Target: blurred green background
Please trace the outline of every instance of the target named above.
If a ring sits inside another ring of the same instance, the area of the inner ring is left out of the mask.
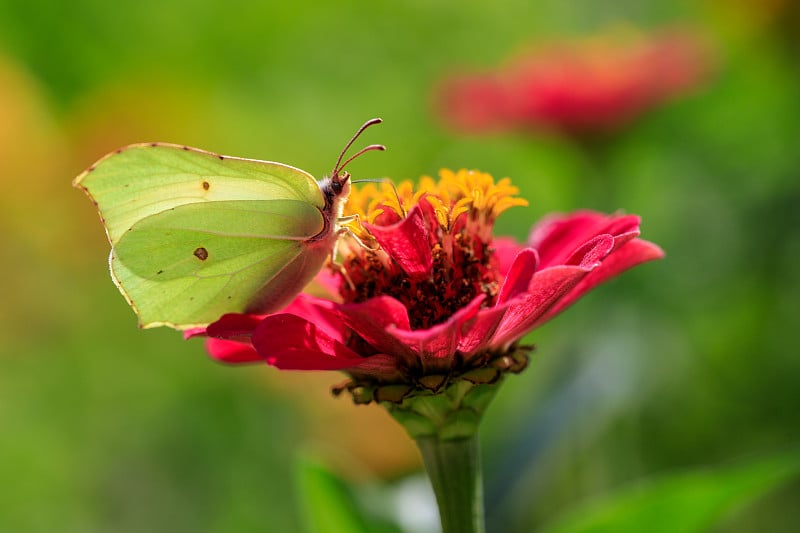
[[[497,231],[524,239],[532,222],[547,212],[580,208],[621,209],[643,216],[643,236],[666,249],[667,259],[634,270],[595,291],[565,314],[530,337],[539,346],[528,371],[507,381],[485,419],[482,435],[490,532],[530,532],[578,503],[639,479],[771,454],[800,443],[800,305],[800,83],[797,4],[789,0],[413,2],[179,2],[147,0],[123,4],[95,1],[0,0],[0,406],[0,532],[77,531],[154,532],[303,531],[293,460],[301,451],[312,449],[354,484],[400,484],[420,468],[414,445],[377,406],[356,407],[327,393],[341,376],[281,373],[265,367],[227,368],[211,362],[198,341],[185,341],[173,330],[137,330],[135,318],[108,277],[106,237],[89,200],[69,186],[71,179],[103,154],[123,144],[158,140],[198,146],[221,153],[286,162],[320,176],[330,169],[344,142],[365,119],[381,115],[386,124],[370,130],[362,141],[385,143],[389,151],[362,157],[350,170],[360,177],[415,178],[445,168],[469,167],[512,178],[532,207],[512,210],[500,220]],[[487,70],[540,40],[591,35],[616,27],[657,28],[673,25],[691,28],[713,49],[713,69],[697,91],[650,111],[594,148],[563,135],[524,133],[462,136],[442,125],[432,107],[432,90],[443,76],[460,69]],[[800,520],[800,484],[795,481],[724,520],[718,532],[795,531]]]

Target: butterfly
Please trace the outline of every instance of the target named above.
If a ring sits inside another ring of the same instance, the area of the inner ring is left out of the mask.
[[[365,152],[385,149],[383,145],[370,144],[342,162],[349,148],[365,129],[382,121],[377,117],[363,124],[342,150],[330,175],[317,181],[309,173],[286,164],[220,155],[192,147],[163,143],[132,144],[106,155],[74,179],[73,186],[83,190],[97,207],[111,246],[109,262],[112,279],[136,314],[141,328],[164,326],[185,329],[204,326],[226,313],[239,312],[265,314],[282,309],[311,281],[332,254],[341,231],[342,209],[350,191],[350,174],[343,170],[351,161]]]

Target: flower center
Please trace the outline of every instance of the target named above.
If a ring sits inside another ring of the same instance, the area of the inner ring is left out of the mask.
[[[394,297],[407,308],[412,329],[428,328],[445,321],[479,295],[485,295],[483,306],[494,304],[502,279],[498,271],[491,244],[493,223],[497,216],[508,207],[528,204],[524,199],[513,197],[518,191],[507,178],[496,183],[490,175],[474,171],[461,170],[457,172],[442,169],[439,182],[424,176],[416,192],[410,182],[403,182],[395,189],[390,183],[382,184],[380,188],[372,184],[352,192],[345,208],[345,214],[356,215],[367,225],[353,224],[350,228],[361,242],[343,239],[339,249],[342,259],[341,265],[337,270],[342,278],[339,293],[344,302],[358,302],[384,295]],[[415,246],[381,247],[377,235],[379,229],[392,231],[414,242],[410,244],[429,247],[430,263],[409,265],[410,260],[402,251]],[[397,229],[415,208],[421,211],[421,223],[411,231]]]

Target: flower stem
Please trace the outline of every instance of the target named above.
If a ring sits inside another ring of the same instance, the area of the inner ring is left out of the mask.
[[[446,440],[441,440],[434,437],[425,437],[416,439],[438,503],[443,533],[485,533],[482,485],[478,438],[475,434],[469,437]]]

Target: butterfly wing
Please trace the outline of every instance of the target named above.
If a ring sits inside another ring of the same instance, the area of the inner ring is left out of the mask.
[[[90,167],[73,181],[73,185],[84,190],[98,207],[111,244],[115,245],[122,234],[143,218],[177,206],[192,203],[234,200],[293,199],[307,202],[321,209],[324,203],[319,187],[311,175],[299,169],[278,163],[224,156],[189,147],[162,143],[130,145],[109,154]]]
[[[75,180],[75,185],[84,189],[97,205],[112,247],[110,262],[114,281],[138,315],[141,327],[165,325],[181,329],[205,325],[227,312],[271,312],[285,305],[318,272],[331,250],[304,242],[323,231],[325,223],[320,209],[324,204],[318,185],[308,173],[282,164],[226,157],[185,147],[159,144],[133,146],[105,157]]]
[[[321,267],[329,251],[308,245],[304,241],[321,231],[324,225],[320,211],[307,203],[295,200],[249,200],[186,204],[145,218],[124,233],[112,251],[111,264],[112,273],[118,285],[136,311],[143,326],[168,325],[181,329],[209,323],[227,312],[270,312],[285,306]]]

